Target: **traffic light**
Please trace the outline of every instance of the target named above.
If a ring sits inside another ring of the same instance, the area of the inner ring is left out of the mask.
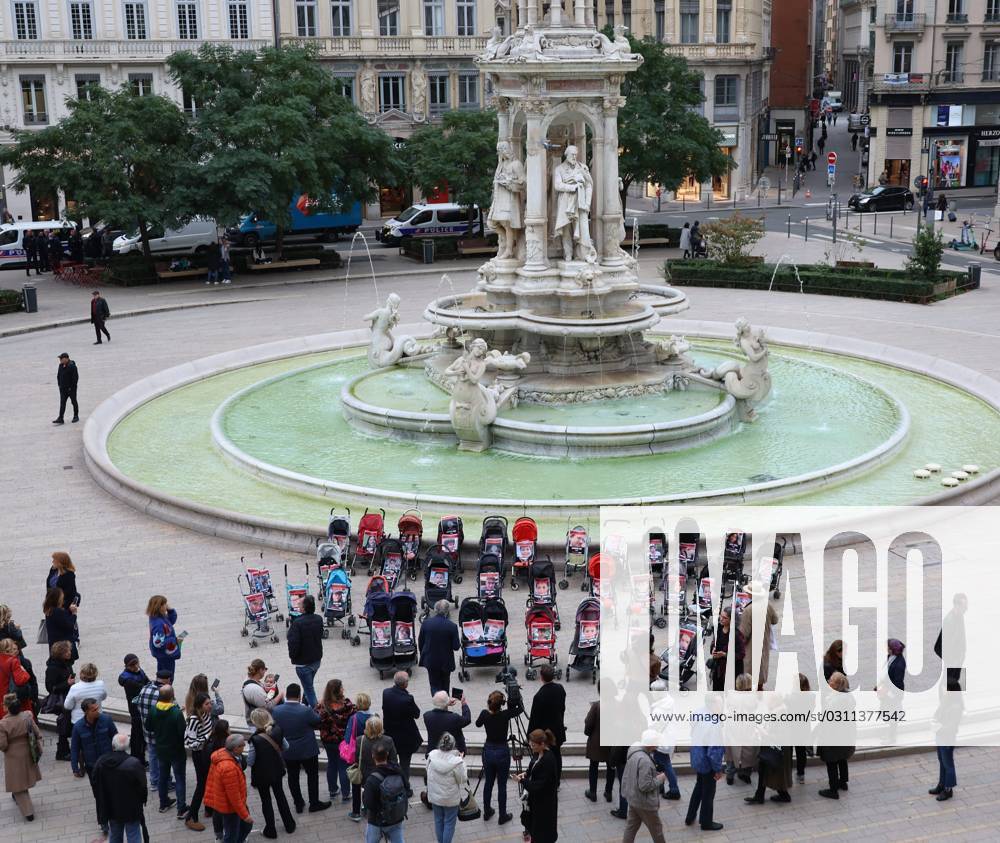
[[[803,147],[801,144],[797,144],[795,148],[795,151],[797,156],[801,156],[803,152]]]
[[[918,185],[919,195],[922,199],[926,195],[928,186],[928,179],[926,176],[918,177]]]

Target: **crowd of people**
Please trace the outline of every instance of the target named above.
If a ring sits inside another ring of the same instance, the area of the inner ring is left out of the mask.
[[[566,737],[566,693],[550,665],[540,667],[540,686],[527,707],[515,682],[490,693],[474,722],[485,736],[482,752],[483,809],[479,812],[465,731],[474,721],[467,698],[449,692],[455,630],[445,600],[435,606],[422,643],[421,661],[430,663],[431,708],[422,712],[409,688],[410,673],[397,671],[375,708],[370,693],[360,689],[351,697],[338,677],[327,680],[318,695],[314,686],[322,665],[324,625],[308,595],[286,638],[298,681],[283,686],[262,658],[251,661],[239,691],[244,723],[234,728],[215,681],[200,672],[181,685],[176,677],[186,633],[176,631],[178,614],[163,594],[150,597],[146,607],[151,679],[137,653],[126,653],[116,680],[128,703],[130,727],[126,735],[102,707],[109,693],[96,663],[79,661],[79,593],[74,564],[67,553],[56,552],[47,577],[38,642],[48,647],[42,695],[22,632],[6,606],[0,605],[0,749],[5,755],[5,785],[26,821],[35,819],[30,790],[41,780],[42,735],[37,722],[38,713],[57,715],[57,760],[68,762],[74,776],[89,780],[97,824],[110,841],[149,840],[144,813],[153,797],[161,814],[173,813],[188,831],[204,832],[210,824],[217,840],[244,841],[256,823],[248,802],[248,785],[258,793],[264,838],[296,832],[298,814],[325,812],[338,802],[348,807],[346,819],[363,824],[365,843],[402,843],[414,785],[410,760],[424,747],[425,784],[418,798],[432,813],[437,843],[452,843],[458,820],[477,817],[503,825],[514,820],[509,789],[517,788],[518,818],[530,843],[554,843],[559,837],[559,796]],[[600,743],[601,701],[592,702],[582,725],[589,765],[586,799],[596,803],[603,765],[603,798],[610,803],[617,783],[619,797],[611,815],[624,821],[623,841],[630,843],[643,826],[657,843],[664,840],[659,800],[681,800],[682,794],[670,757],[676,749],[651,729],[633,746],[605,746]],[[694,725],[689,761],[695,776],[684,822],[709,832],[721,829],[713,813],[717,782],[757,784],[746,804],[780,803],[791,802],[793,766],[800,785],[812,747],[726,746],[718,723],[706,718]],[[723,611],[710,649],[714,684],[730,650],[737,656],[736,690],[752,691],[755,682],[745,669],[753,634],[745,611],[735,620]],[[962,694],[945,694],[939,713],[939,780],[929,793],[941,802],[952,797],[956,781],[953,750]],[[837,800],[849,789],[849,761],[855,747],[820,745],[817,754],[826,767],[828,784],[818,795]],[[888,708],[905,688],[905,644],[892,638],[876,689]],[[835,697],[850,690],[844,664],[844,641],[836,640],[824,654],[823,675]],[[941,634],[964,650],[962,615],[968,602],[959,594]],[[961,690],[961,672],[948,673],[948,690]],[[320,753],[326,754],[326,792],[321,794]],[[660,659],[650,651],[650,679],[659,676]],[[759,670],[758,690],[768,680],[767,662]],[[809,692],[809,681],[800,674],[800,690]]]

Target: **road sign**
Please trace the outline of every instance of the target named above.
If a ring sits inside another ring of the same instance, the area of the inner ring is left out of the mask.
[[[795,139],[795,145],[798,146],[802,146],[804,145],[804,141],[802,137],[798,135]]]
[[[870,124],[871,119],[869,114],[862,114],[859,119],[860,124],[863,126],[871,125]]]
[[[834,151],[830,151],[827,156],[828,164],[835,165],[838,159],[837,153]]]
[[[828,164],[828,175],[831,176],[835,175],[836,171],[836,164],[830,163],[832,164]]]

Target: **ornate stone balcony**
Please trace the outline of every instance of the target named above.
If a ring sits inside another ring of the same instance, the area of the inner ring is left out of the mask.
[[[486,48],[487,37],[429,36],[405,36],[393,37],[371,36],[349,36],[345,37],[282,37],[282,43],[316,47],[322,57],[418,57],[429,58],[447,56],[473,56],[481,54]]]
[[[765,56],[764,49],[755,43],[731,43],[717,44],[713,43],[681,44],[673,43],[666,46],[668,52],[681,56],[690,61],[704,61],[724,62],[764,60]]]
[[[64,40],[41,39],[37,40],[0,40],[0,56],[5,60],[56,61],[91,61],[95,62],[141,60],[168,56],[174,53],[187,50],[196,51],[203,45],[211,43],[228,45],[235,50],[259,50],[272,45],[268,39],[235,40],[228,39],[166,40],[151,39],[107,40]]]

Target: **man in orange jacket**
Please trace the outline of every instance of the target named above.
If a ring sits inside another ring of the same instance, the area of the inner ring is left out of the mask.
[[[246,779],[243,769],[242,758],[245,748],[245,740],[241,735],[235,734],[228,737],[224,748],[213,752],[205,789],[204,805],[221,815],[223,823],[223,843],[244,843],[252,829],[253,821],[248,811]]]

